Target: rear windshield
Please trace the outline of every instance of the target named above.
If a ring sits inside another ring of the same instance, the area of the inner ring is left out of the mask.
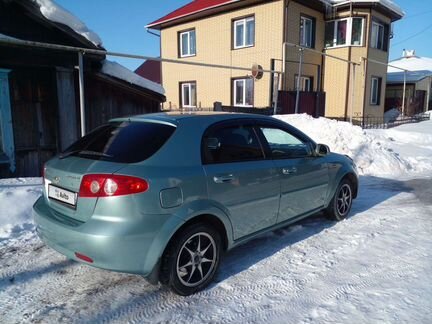
[[[89,159],[115,162],[122,163],[136,163],[147,159],[157,152],[165,143],[170,137],[176,129],[174,126],[156,123],[146,122],[117,122],[104,125],[97,128],[73,144],[65,151],[60,156],[60,158],[65,158],[69,156],[78,156]]]

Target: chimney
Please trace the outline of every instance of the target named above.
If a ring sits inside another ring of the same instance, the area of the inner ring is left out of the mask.
[[[415,50],[405,50],[404,48],[402,55],[403,58],[408,58],[415,57],[416,55]]]

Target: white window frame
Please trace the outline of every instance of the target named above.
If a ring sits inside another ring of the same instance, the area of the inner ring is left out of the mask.
[[[240,78],[238,79],[234,79],[232,84],[233,88],[233,105],[236,107],[253,107],[253,103],[254,89],[252,88],[252,104],[248,104],[246,103],[247,91],[247,81],[253,79],[247,78]],[[236,102],[237,94],[237,83],[241,83],[239,82],[243,83],[243,85],[242,102],[240,104]],[[253,81],[252,83],[252,87],[254,86]]]
[[[182,82],[181,85],[181,107],[184,108],[196,108],[196,93],[197,89],[196,82]],[[189,91],[188,102],[190,104],[186,104],[186,101],[185,90],[187,87]],[[195,96],[193,96],[192,90],[192,86],[195,86]],[[195,105],[191,104],[194,102],[192,101],[195,101]]]
[[[255,46],[255,32],[256,34],[255,18],[254,16],[250,16],[245,18],[236,20],[233,21],[233,25],[234,45],[233,43],[234,49],[238,49],[251,47]],[[252,44],[246,44],[247,38],[247,22],[248,22],[253,20],[254,24],[254,32]],[[241,25],[243,25],[243,44],[239,45],[237,45],[237,27]]]
[[[384,50],[385,46],[384,43],[385,39],[385,26],[382,24],[375,21],[372,21],[371,34],[371,47],[375,49]],[[379,32],[381,27],[382,31],[381,36],[381,40],[382,48],[378,47],[380,33]],[[377,34],[374,38],[374,27],[376,27]]]
[[[300,19],[300,45],[305,47],[312,48],[313,48],[313,39],[314,27],[314,23],[313,19],[303,16],[301,16]],[[302,34],[302,25],[305,32],[306,21],[309,21],[311,27],[309,32],[308,33],[304,32]],[[307,34],[310,38],[310,44],[307,44]]]
[[[333,48],[344,47],[348,46],[359,47],[363,46],[364,32],[365,18],[361,17],[348,17],[350,18],[345,18],[328,21],[326,22],[329,23],[334,23],[333,40],[332,45],[325,47],[328,48]],[[353,19],[361,19],[362,21],[361,29],[360,44],[352,44],[352,37]],[[343,21],[347,21],[347,32],[346,39],[344,44],[337,44],[337,35],[338,27],[337,29],[338,24]]]
[[[303,76],[303,74],[300,78],[300,91],[311,92],[313,91],[313,86],[312,77],[308,76]],[[298,79],[298,75],[296,75],[295,78],[295,85],[297,88]],[[308,85],[308,89],[306,89],[306,84]]]
[[[196,56],[196,33],[195,29],[190,29],[192,30],[189,30],[182,32],[179,33],[179,43],[180,53],[180,57],[189,57]],[[194,33],[195,35],[195,50],[192,54],[191,39],[191,33]],[[183,35],[186,35],[187,37],[187,46],[186,51],[183,47]]]
[[[363,46],[364,40],[365,19],[366,18],[360,17],[352,17],[351,19],[350,17],[351,23],[351,32],[349,33],[350,37],[350,42],[351,46],[358,47],[356,46],[360,47]],[[354,19],[361,19],[361,28],[360,43],[358,44],[353,44],[353,38],[352,40],[353,30],[353,23]]]
[[[381,92],[379,88],[380,86],[380,77],[372,77],[371,80],[371,84],[370,103],[371,105],[378,106],[380,103],[380,92]],[[375,92],[375,96],[374,94]]]

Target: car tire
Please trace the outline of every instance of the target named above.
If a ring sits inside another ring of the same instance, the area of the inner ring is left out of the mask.
[[[340,221],[346,218],[350,211],[352,206],[353,198],[353,186],[351,182],[345,177],[339,184],[335,193],[326,210],[326,214],[329,219],[337,221]]]
[[[187,296],[195,293],[205,288],[213,279],[219,265],[222,247],[220,234],[215,230],[206,224],[198,223],[187,227],[183,229],[172,239],[163,256],[160,277],[161,283],[167,285],[176,293],[183,296]]]

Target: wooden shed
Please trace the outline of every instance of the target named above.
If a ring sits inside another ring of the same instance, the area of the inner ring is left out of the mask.
[[[85,25],[64,9],[49,1],[27,0],[0,0],[0,177],[15,177],[40,176],[44,162],[57,153],[65,149],[81,135],[80,120],[81,121],[78,76],[78,57],[77,53],[57,49],[34,47],[28,41],[62,45],[73,47],[98,50],[104,50],[98,37],[90,31],[85,31]],[[85,54],[83,58],[85,115],[86,129],[90,130],[112,118],[129,115],[156,112],[160,110],[160,105],[165,99],[163,88],[159,85],[140,77],[118,64],[106,60],[105,56],[100,54]],[[65,21],[61,22],[54,16],[48,16],[44,11],[42,5],[52,5],[50,13],[62,13]],[[74,30],[67,21],[74,20],[82,24],[79,30]],[[27,41],[27,45],[13,44],[14,40]]]

